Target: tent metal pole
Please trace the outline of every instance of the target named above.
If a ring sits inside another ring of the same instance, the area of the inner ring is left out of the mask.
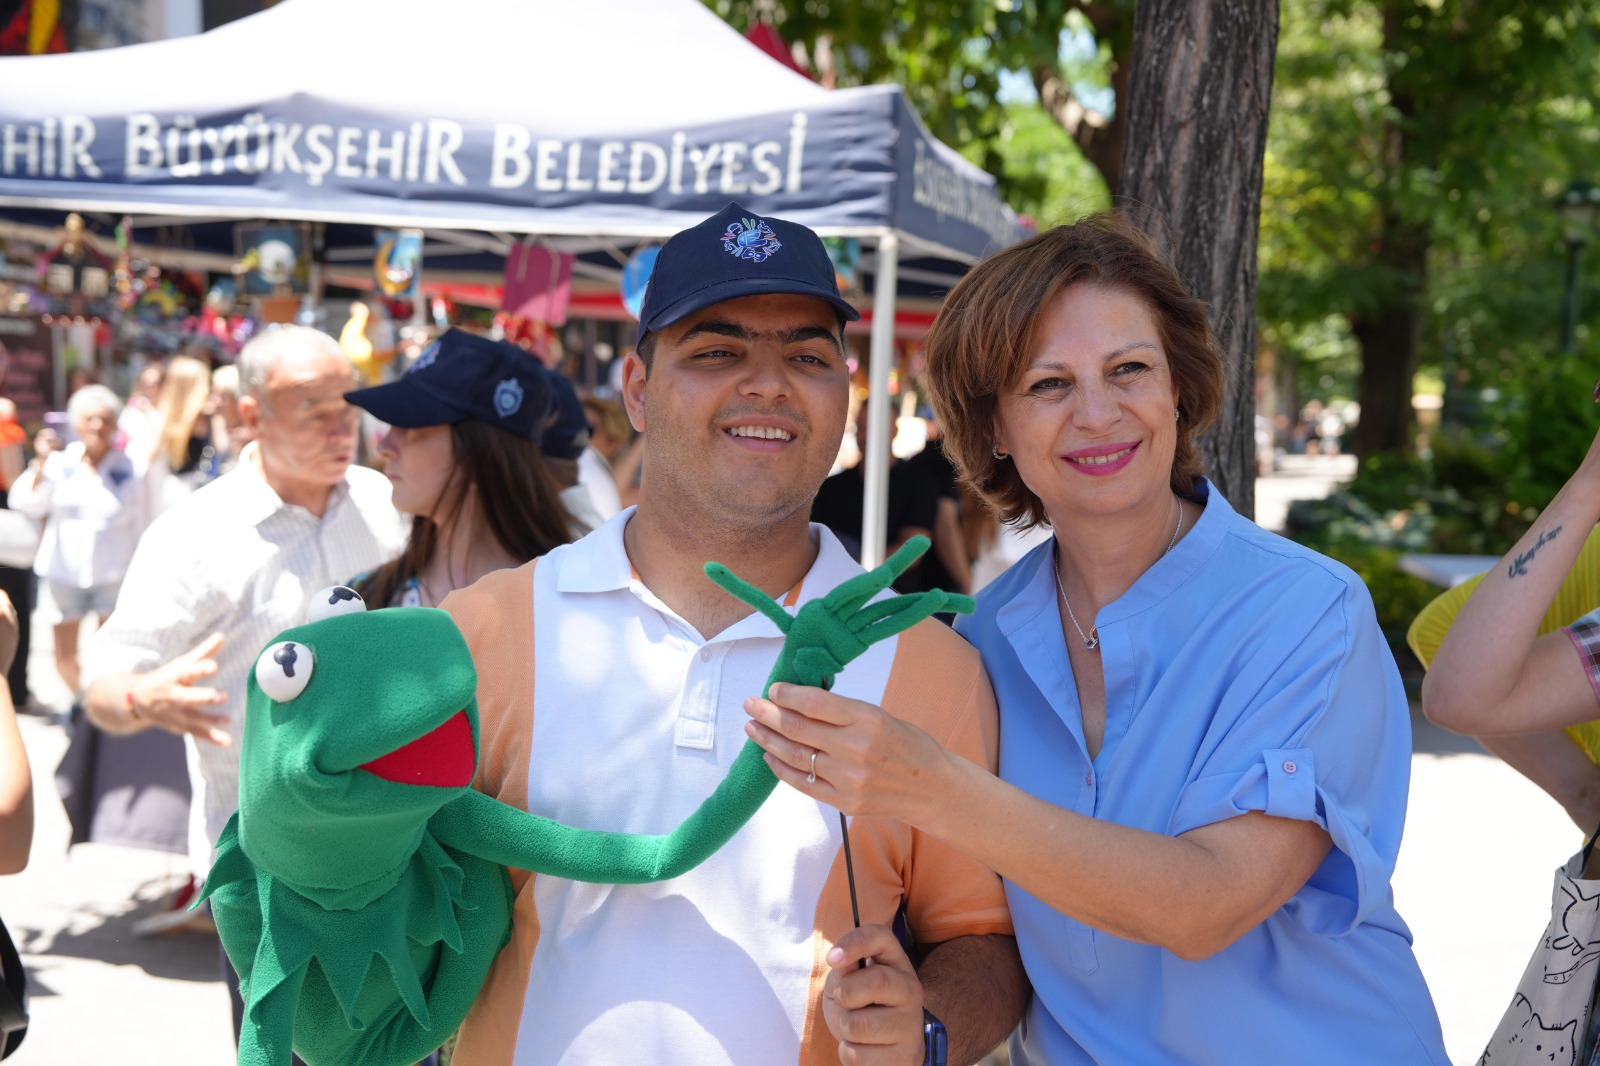
[[[870,569],[882,563],[885,557],[888,533],[886,526],[889,457],[893,434],[890,418],[889,375],[894,362],[894,337],[898,263],[898,235],[889,230],[878,241],[869,360],[869,392],[865,417],[868,421],[867,453],[864,457],[864,493],[861,565]]]

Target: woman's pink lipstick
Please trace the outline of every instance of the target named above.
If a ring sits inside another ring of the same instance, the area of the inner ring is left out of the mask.
[[[1086,448],[1061,457],[1074,470],[1093,477],[1102,477],[1112,475],[1127,466],[1135,458],[1140,442],[1123,442]],[[1084,462],[1085,459],[1101,460],[1096,462]],[[1117,456],[1106,461],[1105,456]]]

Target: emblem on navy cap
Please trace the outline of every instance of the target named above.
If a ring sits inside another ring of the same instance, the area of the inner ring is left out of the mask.
[[[758,218],[745,218],[729,225],[722,239],[725,250],[738,258],[755,263],[762,263],[781,249],[782,245],[766,222]]]
[[[524,390],[520,383],[512,377],[501,382],[496,387],[493,398],[495,409],[499,416],[503,418],[513,415],[521,408],[524,397]]]
[[[439,353],[440,343],[436,340],[426,346],[414,361],[408,369],[408,373],[425,369],[434,363]]]

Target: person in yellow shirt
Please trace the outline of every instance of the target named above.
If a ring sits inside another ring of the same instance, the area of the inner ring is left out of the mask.
[[[1422,691],[1423,711],[1431,721],[1453,731],[1474,736],[1559,801],[1576,823],[1591,832],[1600,821],[1600,658],[1600,535],[1593,532],[1600,517],[1600,439],[1598,435],[1578,468],[1521,539],[1486,575],[1439,598],[1419,615],[1408,637],[1428,669]]]

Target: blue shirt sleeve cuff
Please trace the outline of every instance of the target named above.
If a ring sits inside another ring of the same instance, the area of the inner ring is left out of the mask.
[[[1281,818],[1321,822],[1317,815],[1317,793],[1312,750],[1307,748],[1290,749],[1265,749],[1263,755],[1267,782],[1264,813]]]
[[[1388,901],[1389,869],[1357,823],[1317,781],[1312,750],[1308,748],[1264,749],[1260,760],[1236,775],[1213,775],[1190,782],[1180,798],[1169,831],[1174,836],[1255,811],[1278,817],[1313,822],[1329,832],[1334,849],[1306,885],[1284,906],[1286,911],[1313,933],[1338,936],[1352,931],[1372,909]]]

